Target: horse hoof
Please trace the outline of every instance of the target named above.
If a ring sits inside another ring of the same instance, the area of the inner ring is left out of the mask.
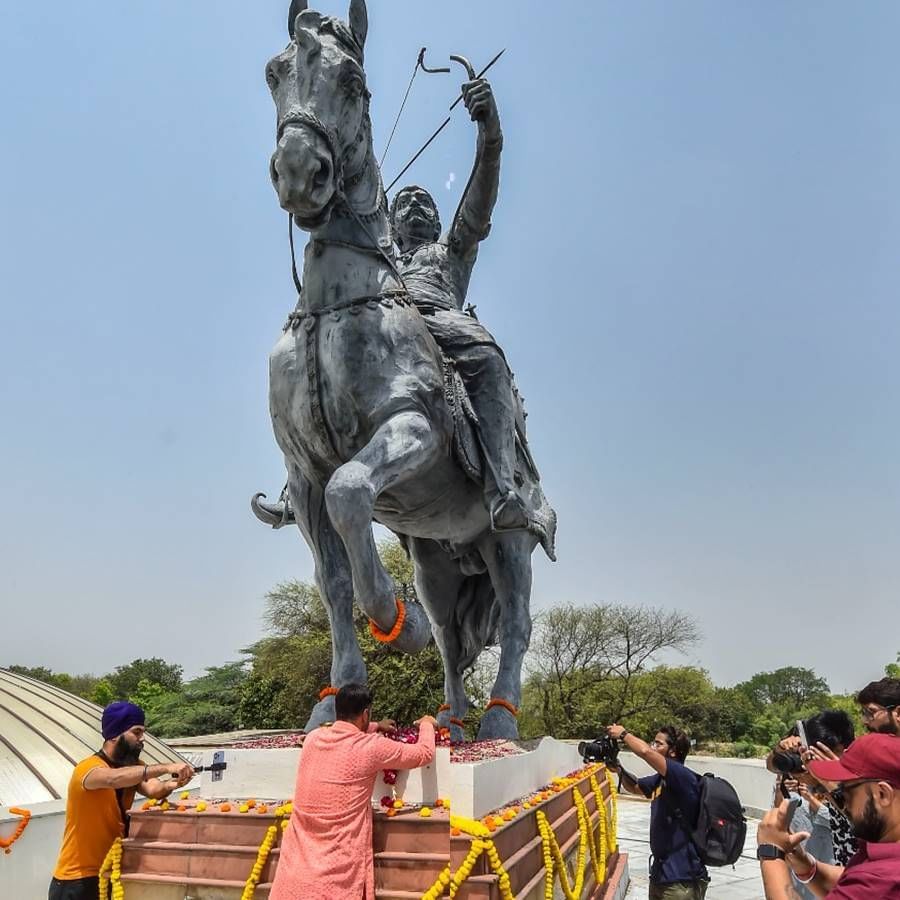
[[[314,706],[304,730],[309,734],[316,728],[327,723],[332,723],[336,720],[335,707],[335,700],[333,695],[329,695],[325,699],[321,700]]]
[[[481,720],[477,737],[478,741],[499,739],[514,740],[518,739],[517,719],[506,709],[500,706],[494,706],[487,710]]]
[[[405,618],[400,635],[389,645],[395,650],[409,654],[416,654],[425,648],[432,638],[431,624],[421,604],[416,602],[405,602]]]

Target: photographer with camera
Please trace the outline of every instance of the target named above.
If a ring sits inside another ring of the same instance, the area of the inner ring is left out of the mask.
[[[647,743],[618,724],[607,727],[607,734],[647,763],[656,774],[637,779],[622,768],[617,759],[604,759],[609,769],[620,773],[620,785],[628,792],[652,799],[650,834],[651,859],[649,900],[704,900],[709,882],[709,875],[691,838],[689,829],[698,819],[701,798],[700,779],[684,765],[691,743],[686,734],[670,725],[659,728],[651,742]]]
[[[825,710],[799,723],[773,748],[766,760],[767,768],[781,777],[781,793],[788,799],[798,798],[802,801],[791,820],[795,831],[809,832],[811,843],[806,849],[823,862],[845,865],[858,849],[849,820],[827,800],[827,789],[808,770],[806,762],[811,759],[838,760],[854,741],[854,727],[849,715],[841,710]],[[797,892],[802,896],[812,896],[801,889]]]
[[[757,833],[759,859],[766,900],[795,900],[798,896],[789,871],[817,897],[839,900],[900,900],[900,737],[881,733],[871,733],[858,738],[840,759],[810,758],[806,766],[818,780],[830,786],[831,804],[845,813],[859,842],[859,849],[846,866],[828,865],[802,847],[809,835],[796,829],[791,817],[791,802],[785,799],[762,819]]]
[[[795,801],[790,824],[792,831],[810,834],[801,846],[821,863],[845,865],[858,849],[850,821],[828,801],[827,789],[808,770],[807,761],[814,759],[839,759],[854,740],[854,726],[848,714],[840,710],[825,710],[799,723],[773,749],[767,758],[767,769],[780,776],[779,790],[784,798]],[[797,896],[809,900],[817,895],[795,878],[794,889]]]

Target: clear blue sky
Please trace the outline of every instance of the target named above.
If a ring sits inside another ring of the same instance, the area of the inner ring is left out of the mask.
[[[508,2],[371,0],[367,57],[378,153],[382,149],[421,44],[435,62],[456,51],[482,64],[505,45],[493,81],[507,138],[500,199],[469,297],[507,350],[527,401],[533,447],[560,519],[558,564],[536,558],[534,603],[610,601],[674,607],[699,617],[707,640],[691,657],[723,684],[787,663],[812,666],[840,690],[874,678],[896,654],[900,565],[900,81],[897,60],[900,6],[892,2]],[[0,7],[0,84],[4,84],[0,149],[0,458],[4,502],[0,528],[0,661],[92,672],[150,654],[181,663],[189,674],[228,659],[259,636],[262,595],[279,580],[311,577],[310,556],[297,534],[265,531],[247,510],[253,491],[278,492],[284,472],[266,413],[266,357],[293,302],[283,215],[267,178],[274,123],[262,67],[285,42],[286,1],[40,4],[9,0]],[[452,213],[471,164],[475,131],[459,114],[451,128],[409,175],[438,193],[445,218]],[[385,169],[390,177],[443,116],[460,77],[419,78]],[[327,0],[318,9],[344,15],[345,4]]]

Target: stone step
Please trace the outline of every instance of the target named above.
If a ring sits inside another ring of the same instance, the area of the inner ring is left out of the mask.
[[[273,813],[260,814],[253,812],[242,814],[235,810],[225,813],[213,809],[200,813],[191,811],[179,812],[172,810],[164,812],[160,810],[136,811],[132,813],[129,837],[143,840],[191,843],[210,843],[245,846],[258,848],[268,827],[276,821]]]
[[[420,899],[422,894],[432,886],[449,861],[449,853],[401,852],[397,851],[374,853],[375,869],[375,889],[404,892],[408,891],[417,892]]]
[[[190,892],[190,896],[196,900],[240,900],[245,884],[245,880],[214,878],[186,877],[146,874],[130,874],[122,873],[122,880],[127,900],[184,900],[186,890]],[[272,886],[271,882],[261,882],[256,888],[254,896],[255,900],[265,900],[268,896]]]
[[[544,864],[541,838],[537,826],[536,811],[542,811],[550,823],[565,858],[574,862],[580,841],[577,810],[572,801],[572,786],[560,792],[551,794],[548,799],[497,828],[491,837],[510,879],[510,886],[514,896],[524,898],[543,895]],[[499,900],[498,877],[492,872],[487,854],[482,854],[457,896],[461,900]],[[596,826],[600,814],[588,778],[583,778],[574,786],[582,795],[592,826]],[[465,835],[451,836],[451,858],[454,871],[464,861],[472,840]],[[591,896],[597,893],[589,858],[586,863],[584,895]],[[604,800],[608,800],[608,788],[603,777],[599,779]],[[608,871],[612,872],[617,858],[613,854],[607,861]]]
[[[132,875],[155,875],[168,877],[209,879],[231,881],[246,880],[250,873],[257,858],[258,847],[213,843],[197,843],[166,841],[152,841],[130,838],[123,841],[122,873]],[[267,881],[273,877],[280,851],[276,846],[270,853],[262,872],[262,880]]]
[[[415,810],[407,813],[402,813],[390,818],[382,813],[375,813],[373,824],[373,848],[376,853],[384,851],[442,853],[446,859],[449,854],[449,816],[445,813],[428,818],[422,818]]]
[[[376,887],[375,896],[377,900],[421,900],[424,891],[410,891],[386,889],[381,889]]]

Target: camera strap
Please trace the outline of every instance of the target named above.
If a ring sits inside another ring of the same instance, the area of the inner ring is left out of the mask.
[[[686,839],[685,842],[671,849],[669,856],[694,843],[692,835],[692,831],[685,821],[683,813],[675,800],[670,797],[670,792],[667,788],[665,777],[661,778],[662,789],[660,793],[659,798],[665,805],[675,823],[679,826]]]

